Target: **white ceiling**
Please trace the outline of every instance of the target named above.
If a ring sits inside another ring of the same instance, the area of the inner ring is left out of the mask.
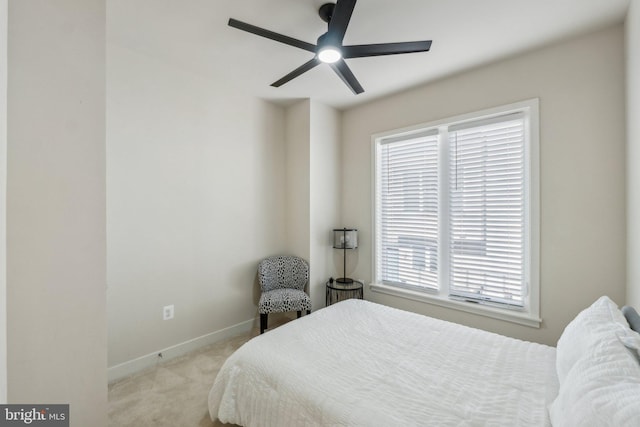
[[[332,106],[344,108],[549,43],[556,40],[612,25],[623,20],[631,0],[360,0],[356,6],[343,44],[363,44],[433,39],[432,51],[423,53],[346,60],[366,92],[355,96],[328,66],[323,64],[279,88],[272,88],[270,84],[313,57],[311,53],[229,27],[226,23],[230,17],[286,35],[312,43],[326,30],[326,24],[319,18],[317,10],[327,0],[108,0],[107,31],[108,41],[186,68],[219,83],[235,86],[259,97],[280,102],[303,98],[313,98]]]

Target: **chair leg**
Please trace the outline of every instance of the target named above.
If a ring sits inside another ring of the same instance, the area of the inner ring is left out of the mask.
[[[266,329],[267,329],[268,318],[268,314],[266,313],[260,313],[260,334],[263,334],[265,330]]]
[[[307,315],[311,314],[311,310],[308,310],[306,311]]]
[[[300,318],[302,316],[302,312],[301,311],[297,311],[297,318]]]

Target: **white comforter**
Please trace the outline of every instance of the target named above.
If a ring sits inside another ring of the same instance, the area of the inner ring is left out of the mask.
[[[557,394],[558,386],[555,370],[555,349],[359,300],[347,300],[286,324],[249,341],[227,360],[218,375],[209,395],[209,410],[213,419],[245,426],[510,426],[550,426],[547,407]]]

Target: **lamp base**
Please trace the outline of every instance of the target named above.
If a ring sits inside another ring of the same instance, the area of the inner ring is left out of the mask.
[[[355,281],[353,279],[349,278],[337,278],[336,281],[337,283],[344,284],[351,284]]]

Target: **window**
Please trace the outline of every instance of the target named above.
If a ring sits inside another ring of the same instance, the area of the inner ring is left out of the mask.
[[[404,296],[539,327],[538,256],[538,175],[537,99],[494,109],[374,136],[375,160],[374,283],[371,290]]]

